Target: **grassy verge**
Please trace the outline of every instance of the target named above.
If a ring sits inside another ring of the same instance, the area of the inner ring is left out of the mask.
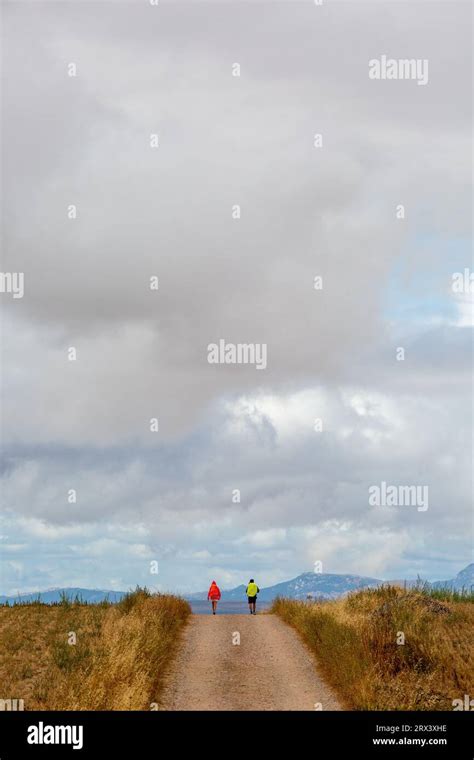
[[[447,592],[432,594],[422,589],[407,591],[397,587],[383,587],[354,593],[341,600],[313,604],[284,599],[275,600],[272,611],[297,630],[315,654],[323,674],[349,709],[364,710],[453,710],[453,700],[463,698],[465,694],[474,696],[474,606],[472,597],[455,595]]]
[[[179,633],[191,611],[187,601],[168,595],[151,595],[144,589],[137,589],[116,605],[106,604],[92,605],[66,600],[54,606],[38,603],[0,607],[0,669],[1,699],[24,699],[24,710],[149,710],[159,701],[164,675],[175,650]]]

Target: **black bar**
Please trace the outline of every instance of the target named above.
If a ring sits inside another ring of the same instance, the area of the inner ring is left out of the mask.
[[[0,712],[0,760],[16,760],[21,757],[133,757],[157,757],[186,751],[193,754],[228,755],[242,747],[242,752],[255,754],[255,744],[264,746],[266,758],[271,747],[282,750],[281,740],[290,741],[295,749],[304,748],[306,753],[312,746],[311,757],[321,757],[320,750],[348,753],[346,757],[403,757],[472,759],[474,755],[474,729],[473,712],[462,711],[456,712],[256,712],[48,712]],[[78,733],[64,736],[79,745],[81,741],[78,727],[82,727],[82,748],[74,750],[72,744],[30,744],[26,738],[61,739],[49,726],[76,726]],[[43,733],[38,732],[42,723]]]

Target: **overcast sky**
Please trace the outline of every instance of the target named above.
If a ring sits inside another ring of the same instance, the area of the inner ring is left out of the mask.
[[[163,590],[200,591],[213,577],[225,588],[255,577],[262,587],[323,565],[323,572],[399,577],[450,578],[472,560],[472,294],[452,292],[452,274],[471,268],[471,12],[469,2],[263,2],[98,2],[3,2],[3,206],[2,272],[24,272],[24,298],[2,292],[2,556],[0,594],[66,585],[123,589],[140,583]],[[267,344],[267,367],[208,364],[207,346],[218,341]],[[428,60],[429,81],[368,79],[369,60],[383,56]],[[381,483],[429,487],[429,508],[369,505],[368,488]],[[69,488],[77,490],[77,503],[68,503]],[[159,290],[149,290],[152,276],[159,277]],[[159,418],[159,432],[150,431],[151,418]],[[159,562],[159,575],[149,573],[152,560]],[[323,288],[315,291],[314,276],[322,276]],[[158,134],[159,148],[150,147],[151,134]],[[70,346],[77,350],[77,361],[67,359]]]

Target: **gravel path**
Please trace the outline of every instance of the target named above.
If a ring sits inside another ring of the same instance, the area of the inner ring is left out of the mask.
[[[193,615],[184,632],[182,644],[167,680],[160,709],[172,710],[316,710],[315,703],[321,703],[323,710],[342,710],[341,706],[331,689],[322,681],[313,657],[295,632],[275,615]],[[238,640],[240,635],[240,644],[232,643]]]

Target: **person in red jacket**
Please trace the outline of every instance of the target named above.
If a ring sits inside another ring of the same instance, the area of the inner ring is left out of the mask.
[[[213,580],[210,586],[208,593],[208,600],[210,600],[212,604],[212,614],[216,614],[217,603],[221,597],[221,593],[219,588],[214,580]]]

